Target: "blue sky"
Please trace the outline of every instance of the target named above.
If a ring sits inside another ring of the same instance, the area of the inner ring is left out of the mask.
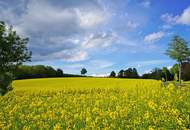
[[[109,73],[113,70],[117,71],[131,67],[136,67],[140,74],[151,71],[153,68],[166,66],[169,67],[175,63],[175,61],[168,58],[164,53],[171,38],[175,34],[177,34],[184,38],[186,41],[190,41],[190,0],[104,0],[0,0],[0,20],[5,21],[8,25],[12,25],[19,35],[30,38],[28,46],[33,53],[32,62],[25,64],[34,65],[39,64],[50,65],[56,68],[61,68],[67,73],[74,73],[79,74],[82,67],[87,68],[89,75],[96,75],[101,76]]]

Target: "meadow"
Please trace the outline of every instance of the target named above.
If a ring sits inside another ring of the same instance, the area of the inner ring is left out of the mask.
[[[53,129],[57,130],[62,129],[79,129],[96,130],[100,129],[109,130],[109,129],[114,130],[138,129],[151,130],[158,129],[162,130],[169,129],[182,129],[180,130],[190,129],[190,86],[188,82],[186,86],[178,88],[171,84],[167,87],[163,86],[162,81],[153,80],[131,79],[101,78],[52,78],[48,79],[18,80],[13,82],[13,90],[4,96],[0,96],[0,129],[30,130],[31,129]]]

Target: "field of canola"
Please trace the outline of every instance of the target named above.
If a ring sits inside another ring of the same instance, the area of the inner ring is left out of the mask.
[[[108,130],[115,130],[138,129],[151,130],[158,129],[162,130],[169,129],[183,129],[181,130],[190,129],[190,87],[188,86],[176,88],[171,84],[167,88],[163,87],[161,81],[152,80],[130,79],[94,78],[55,78],[50,79],[20,80],[13,82],[14,89],[5,96],[0,97],[0,129],[11,130],[22,130],[45,129],[49,130],[53,129],[57,130],[64,129],[76,129],[97,130],[101,129]]]

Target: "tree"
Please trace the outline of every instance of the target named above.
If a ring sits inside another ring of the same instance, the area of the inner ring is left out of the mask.
[[[82,68],[81,71],[81,75],[85,75],[87,72],[88,71],[84,68]]]
[[[168,71],[167,67],[163,67],[162,72],[163,72],[165,77],[165,81],[169,80],[168,79],[168,73],[169,69]]]
[[[133,76],[131,77],[135,78],[139,78],[139,76],[138,72],[136,68],[133,68]]]
[[[15,70],[17,66],[23,63],[23,62],[30,61],[31,56],[31,52],[27,49],[28,38],[22,38],[18,35],[17,35],[16,31],[13,30],[12,26],[7,28],[4,22],[0,22],[0,92],[1,94],[5,94],[9,89],[9,87],[13,79],[14,70]]]
[[[142,75],[143,80],[144,79],[152,79],[161,80],[163,76],[162,70],[158,68],[155,68],[150,72]]]
[[[186,81],[190,80],[190,63],[186,62],[185,61],[182,65],[182,71],[183,69],[182,73],[182,77],[184,81]]]
[[[127,78],[132,78],[133,70],[132,68],[128,68],[128,69],[124,71],[124,77]]]
[[[181,85],[181,79],[182,67],[182,63],[188,61],[189,61],[190,57],[190,50],[189,50],[187,42],[182,38],[181,37],[176,35],[177,36],[174,36],[169,44],[169,46],[167,50],[166,51],[166,55],[167,55],[171,58],[177,61],[178,62],[179,78],[179,82]]]
[[[111,72],[109,77],[116,77],[116,73],[113,71]]]
[[[59,69],[58,67],[57,72],[57,76],[59,77],[63,77],[64,74],[63,73],[62,69]]]
[[[124,76],[124,70],[120,70],[118,74],[119,79],[120,78],[123,78]]]

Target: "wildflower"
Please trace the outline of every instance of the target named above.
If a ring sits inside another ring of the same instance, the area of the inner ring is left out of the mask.
[[[30,130],[30,126],[25,126],[24,125],[23,130]]]
[[[149,126],[148,130],[153,130],[155,129],[151,126]]]
[[[53,130],[61,130],[62,128],[60,123],[57,123],[53,128]]]
[[[145,119],[149,119],[150,115],[148,111],[146,113],[145,111],[144,118]]]
[[[158,105],[153,102],[153,101],[149,101],[148,104],[148,105],[151,109],[155,110],[157,106]]]

